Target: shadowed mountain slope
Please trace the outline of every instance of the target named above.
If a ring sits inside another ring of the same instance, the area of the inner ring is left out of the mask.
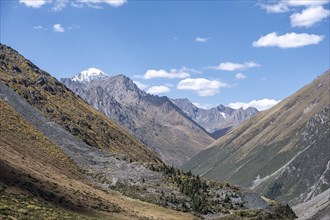
[[[251,188],[273,199],[286,202],[293,205],[308,201],[329,188],[330,178],[330,156],[329,145],[330,141],[329,112],[330,108],[329,85],[329,70],[312,82],[270,109],[257,114],[214,143],[210,148],[200,153],[184,166],[186,170],[190,170],[202,176],[224,181],[228,181]]]
[[[113,120],[119,123],[136,137],[156,152],[164,162],[178,166],[182,164],[212,143],[214,140],[202,127],[188,117],[166,97],[161,97],[148,94],[138,88],[131,79],[123,75],[113,76],[103,76],[91,81],[87,81],[77,80],[81,74],[74,77],[62,79],[61,80],[65,85],[85,100],[92,106]]]

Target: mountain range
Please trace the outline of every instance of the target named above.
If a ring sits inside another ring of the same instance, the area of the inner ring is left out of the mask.
[[[257,108],[251,107],[246,108],[248,109],[239,108],[241,109],[235,109],[221,105],[210,109],[205,109],[199,108],[192,103],[188,99],[171,99],[172,102],[181,109],[192,119],[200,125],[207,131],[211,134],[211,136],[217,139],[226,134],[229,130],[238,125],[258,112]]]
[[[166,97],[161,97],[149,94],[138,88],[131,79],[123,75],[112,76],[106,75],[101,71],[94,68],[91,68],[71,78],[67,78],[61,79],[61,82],[96,109],[119,124],[128,131],[156,152],[164,162],[178,166],[189,160],[193,156],[211,144],[215,140],[201,126],[191,119],[185,114]],[[92,81],[85,73],[90,72],[89,76],[93,77]]]
[[[102,71],[95,68],[90,68],[70,78],[64,78],[60,81],[81,97],[93,107],[121,125],[136,137],[156,152],[164,162],[178,166],[181,165],[213,142],[227,131],[237,125],[257,112],[256,108],[241,109],[237,110],[227,107],[221,106],[208,110],[201,109],[194,106],[188,99],[182,99],[172,100],[166,97],[161,97],[149,94],[138,88],[131,79],[123,75],[109,76]]]
[[[0,217],[8,219],[164,219],[229,218],[242,219],[246,216],[258,218],[279,218],[292,219],[296,216],[289,207],[261,197],[252,191],[241,187],[205,179],[190,172],[186,173],[163,163],[152,150],[132,136],[111,120],[90,106],[82,99],[46,72],[40,69],[13,49],[0,44],[0,145],[1,149],[0,160]]]
[[[256,115],[235,128],[226,135],[215,142],[207,149],[201,152],[183,166],[185,170],[192,170],[195,174],[223,181],[227,181],[253,189],[269,198],[278,200],[292,205],[305,204],[299,208],[301,214],[308,211],[300,208],[306,206],[315,210],[316,204],[308,201],[317,202],[316,196],[323,194],[330,188],[330,153],[329,148],[330,138],[329,115],[330,106],[329,99],[330,72],[329,70],[301,89],[275,106]],[[329,201],[325,207],[329,210]]]

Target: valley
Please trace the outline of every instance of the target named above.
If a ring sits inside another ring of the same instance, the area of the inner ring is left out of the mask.
[[[295,215],[289,207],[266,200],[250,190],[229,184],[205,179],[187,172],[183,172],[162,162],[151,149],[131,136],[110,120],[92,108],[60,83],[9,47],[1,45],[0,51],[1,75],[0,90],[1,112],[1,190],[2,194],[0,213],[2,217],[29,218],[43,218],[120,219],[170,219],[223,218],[248,215],[258,217],[266,216],[274,218],[278,217],[291,219]],[[70,105],[64,106],[67,100],[71,100]],[[136,153],[145,152],[142,157]],[[120,149],[115,145],[125,147]]]
[[[0,220],[216,220],[330,220],[330,0],[186,1],[82,0],[0,0]]]

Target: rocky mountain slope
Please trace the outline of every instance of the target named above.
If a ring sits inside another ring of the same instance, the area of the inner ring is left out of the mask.
[[[329,145],[330,141],[329,112],[330,108],[329,85],[329,70],[294,94],[270,109],[259,113],[239,126],[217,141],[208,149],[200,153],[185,165],[185,169],[190,170],[205,177],[236,183],[253,189],[271,198],[294,205],[308,201],[328,189],[330,181],[330,160]]]
[[[41,104],[64,102],[64,98],[71,98],[66,89],[60,84],[48,84],[43,89],[36,87],[43,98],[39,105],[19,93],[22,88],[18,89],[3,80],[12,77],[15,85],[15,80],[19,80],[28,85],[34,84],[34,79],[38,79],[38,72],[22,68],[27,61],[9,47],[1,45],[0,52],[0,77],[6,76],[0,82],[0,145],[1,149],[0,160],[0,218],[11,219],[160,219],[194,219],[200,217],[211,218],[215,217],[224,218],[245,218],[243,216],[293,219],[294,214],[288,207],[263,199],[253,192],[239,187],[208,180],[181,171],[162,163],[157,159],[143,159],[134,161],[135,157],[127,153],[120,154],[109,148],[98,148],[88,144],[93,142],[83,136],[76,135],[64,125],[50,118],[48,114],[39,109]],[[82,116],[80,111],[71,108],[82,107],[75,103],[63,109],[69,119]],[[48,91],[55,91],[59,87],[63,88],[63,96],[57,93],[46,96],[43,92]],[[120,140],[125,138],[131,141],[135,140],[126,133],[122,132],[115,137]],[[9,62],[8,53],[9,57],[20,58],[21,63]],[[88,116],[97,119],[99,113],[90,111]],[[72,120],[70,125],[74,127],[79,126],[77,121]],[[130,143],[126,143],[126,148],[131,147]],[[105,118],[105,123],[112,123]],[[95,130],[101,129],[96,125]],[[48,75],[48,80],[53,79]],[[73,96],[79,101],[79,97]],[[36,77],[31,79],[31,75]]]
[[[250,107],[246,109],[241,108],[239,109],[234,109],[220,105],[216,107],[209,109],[205,109],[199,108],[192,103],[187,99],[172,99],[170,100],[192,119],[208,131],[213,138],[217,139],[227,133],[229,130],[238,125],[258,112],[257,108]]]
[[[76,81],[77,76],[70,78],[60,79],[64,84],[96,109],[113,120],[117,122],[157,153],[162,160],[169,164],[180,166],[185,162],[212,143],[214,140],[206,131],[195,122],[188,117],[166,97],[161,97],[148,94],[138,88],[131,79],[123,75],[109,76],[96,79],[89,81]]]
[[[308,200],[308,201],[295,206],[293,208],[296,213],[301,213],[301,214],[297,220],[305,220],[309,219],[318,220],[325,220],[329,218],[330,214],[330,188],[316,196],[310,200]]]
[[[47,73],[39,68],[12,49],[4,45],[0,45],[0,80],[4,81],[7,85],[45,115],[50,120],[63,126],[67,131],[80,138],[86,143],[93,147],[100,149],[107,149],[113,152],[124,154],[132,158],[132,159],[146,162],[159,161],[155,153],[130,135],[102,114],[98,112],[58,81]]]
[[[0,160],[0,218],[9,219],[15,218],[20,219],[119,219],[161,218],[168,216],[173,219],[192,219],[194,215],[181,213],[120,195],[114,191],[109,191],[102,174],[105,170],[120,166],[131,166],[128,161],[117,159],[121,156],[116,156],[87,145],[82,141],[46,118],[36,109],[30,105],[4,84],[0,81],[0,145],[1,149]],[[144,168],[144,176],[148,176],[152,173],[159,178],[161,175]],[[137,173],[134,169],[130,168],[129,173]],[[113,162],[106,164],[106,159]],[[121,173],[128,173],[128,168]],[[93,171],[93,175],[88,174]],[[118,177],[122,176],[117,173]]]

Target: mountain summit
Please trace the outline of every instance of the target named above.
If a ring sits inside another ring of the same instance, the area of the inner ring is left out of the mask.
[[[129,77],[122,75],[112,76],[100,78],[86,83],[84,82],[80,83],[69,78],[61,79],[64,84],[88,103],[108,117],[117,122],[125,128],[132,134],[156,152],[162,160],[169,164],[179,166],[212,143],[214,140],[200,125],[191,119],[167,98],[148,94],[144,91],[139,89]]]
[[[94,68],[88,68],[88,69],[81,72],[75,76],[71,78],[71,80],[76,82],[85,83],[102,78],[109,76],[102,71],[98,69]]]

